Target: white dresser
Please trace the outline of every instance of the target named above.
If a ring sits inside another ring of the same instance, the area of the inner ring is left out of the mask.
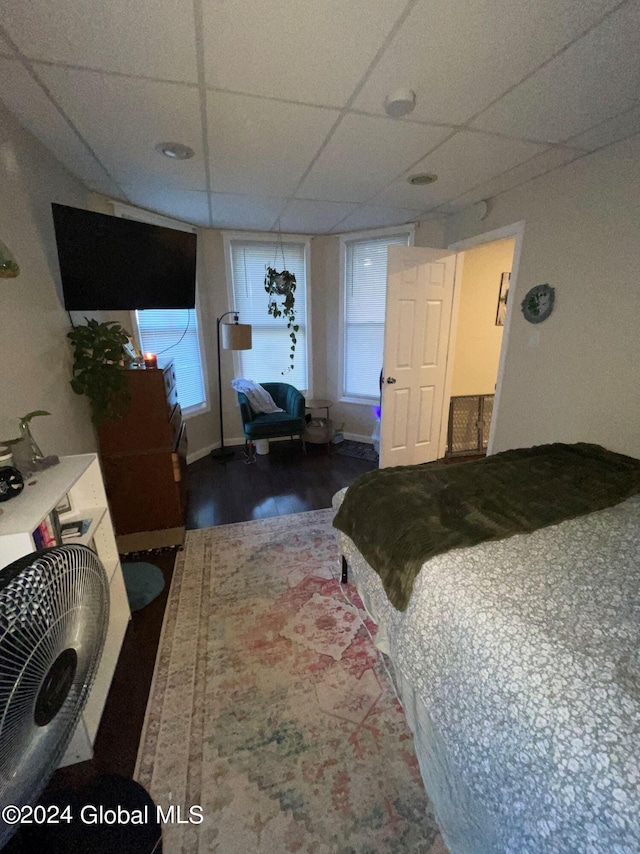
[[[17,497],[0,504],[0,571],[17,559],[38,550],[33,534],[67,495],[72,508],[59,516],[61,524],[75,520],[91,519],[90,529],[81,537],[72,542],[93,545],[108,575],[110,586],[110,616],[106,641],[100,665],[87,703],[72,740],[63,758],[61,766],[92,759],[94,742],[119,655],[130,614],[122,573],[98,458],[95,454],[61,457],[59,465],[38,473],[26,482],[23,492]]]

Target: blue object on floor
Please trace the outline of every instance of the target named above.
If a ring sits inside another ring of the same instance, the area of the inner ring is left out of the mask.
[[[131,611],[137,611],[143,608],[155,599],[162,591],[165,585],[163,573],[157,566],[143,562],[122,563],[122,568],[126,590]]]

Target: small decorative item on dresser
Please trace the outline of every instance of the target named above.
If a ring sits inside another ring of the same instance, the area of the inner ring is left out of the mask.
[[[30,422],[34,417],[39,416],[50,415],[49,411],[37,410],[27,414],[20,419],[21,439],[25,442],[30,461],[34,464],[44,459],[44,455],[40,449],[31,432],[30,427]]]
[[[148,352],[144,354],[144,363],[146,368],[154,369],[158,367],[157,362],[157,355],[153,353]]]
[[[0,469],[0,502],[6,501],[20,494],[24,487],[24,481],[19,470],[12,466],[5,466]]]

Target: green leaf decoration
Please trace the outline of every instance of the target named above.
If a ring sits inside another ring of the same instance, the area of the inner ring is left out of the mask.
[[[26,425],[35,417],[43,416],[47,416],[51,414],[47,411],[41,410],[37,410],[31,412],[20,418],[20,425]]]
[[[74,352],[73,377],[70,381],[71,387],[75,393],[88,396],[90,402],[93,422],[97,425],[106,420],[118,420],[126,415],[130,404],[130,395],[124,366],[126,362],[127,353],[125,347],[131,336],[117,321],[100,322],[86,319],[86,326],[76,326],[67,336],[71,342]]]
[[[269,296],[268,312],[275,320],[283,316],[287,319],[287,327],[291,341],[291,352],[289,356],[290,360],[294,360],[297,341],[295,333],[299,330],[299,326],[295,324],[295,292],[297,285],[295,275],[286,270],[279,272],[274,268],[267,266],[264,282],[265,290]],[[292,364],[282,371],[282,375],[294,369]],[[277,300],[282,300],[281,305]]]

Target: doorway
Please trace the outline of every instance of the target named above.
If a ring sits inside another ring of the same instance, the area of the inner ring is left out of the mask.
[[[488,455],[493,453],[497,425],[499,421],[501,392],[514,308],[517,279],[524,236],[525,223],[521,221],[484,233],[468,239],[451,244],[448,249],[455,252],[462,262],[457,267],[449,349],[450,357],[448,363],[439,456],[445,457],[448,434],[448,417],[453,386],[457,340],[460,332],[460,303],[463,291],[465,260],[472,260],[471,252],[489,247],[488,254],[475,256],[472,261],[498,257],[498,263],[504,263],[511,257],[510,275],[506,286],[509,292],[503,306],[499,302],[505,295],[501,274],[507,270],[500,271],[500,282],[494,276],[492,284],[495,289],[495,321],[500,319],[502,323],[497,365],[494,384],[494,396],[491,406],[492,411],[485,450]],[[487,310],[491,307],[491,290],[489,286]],[[497,278],[497,265],[493,270]],[[494,254],[492,248],[500,247]]]
[[[461,253],[463,264],[457,285],[460,291],[456,324],[453,317],[449,358],[452,364],[452,372],[449,405],[444,401],[444,411],[447,419],[446,448],[444,455],[448,458],[485,454],[487,449],[498,375],[499,362],[510,289],[515,243],[515,237],[507,237],[470,248]]]
[[[380,451],[380,466],[418,464],[444,457],[446,452],[451,398],[466,387],[462,383],[476,384],[475,395],[489,383],[489,391],[496,392],[486,452],[491,454],[496,421],[499,416],[501,384],[513,305],[507,293],[514,290],[525,223],[517,223],[452,245],[446,250],[394,246],[389,248],[388,261]],[[474,288],[474,270],[490,266],[496,274],[486,273],[486,282]],[[474,331],[474,316],[482,316],[483,336]],[[471,279],[464,276],[465,258],[471,270]],[[478,368],[483,361],[488,364],[481,380]],[[496,252],[487,245],[500,244]],[[490,359],[484,356],[485,351],[492,354]],[[471,254],[475,248],[483,251]]]

